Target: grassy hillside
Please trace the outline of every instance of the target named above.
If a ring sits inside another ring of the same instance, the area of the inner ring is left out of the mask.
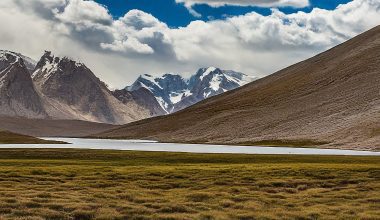
[[[52,141],[44,140],[30,136],[18,134],[12,132],[1,130],[0,131],[0,144],[53,144],[58,143],[56,144],[61,144],[64,142]]]
[[[0,219],[172,219],[377,219],[380,215],[380,157],[312,156],[232,155],[216,154],[198,154],[83,150],[36,149],[32,150],[12,149],[1,149],[0,154]]]

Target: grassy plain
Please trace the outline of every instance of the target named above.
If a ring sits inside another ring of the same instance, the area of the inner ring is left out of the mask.
[[[199,154],[94,150],[52,149],[0,149],[0,219],[380,219],[380,157],[318,156],[232,155],[222,154]]]

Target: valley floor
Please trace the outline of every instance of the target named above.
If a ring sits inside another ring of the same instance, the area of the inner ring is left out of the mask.
[[[380,219],[380,157],[346,156],[244,155],[169,153],[100,150],[48,149],[0,149],[0,219],[222,219]]]

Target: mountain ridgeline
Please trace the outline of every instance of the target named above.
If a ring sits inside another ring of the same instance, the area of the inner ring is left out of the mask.
[[[249,76],[231,71],[225,72],[215,68],[207,72],[210,68],[202,69],[194,76],[188,80],[183,79],[180,75],[167,74],[161,77],[154,78],[147,75],[140,76],[133,85],[121,90],[110,91],[105,83],[95,76],[93,72],[82,63],[73,60],[66,57],[57,57],[47,50],[38,62],[18,53],[7,51],[0,51],[0,116],[21,117],[34,119],[79,120],[115,124],[124,124],[150,117],[162,115],[182,109],[204,99],[238,87],[250,81]],[[207,71],[202,80],[196,77],[201,70]]]
[[[1,73],[0,78],[0,115],[4,116],[46,119],[60,119],[81,120],[117,124],[121,124],[149,117],[150,115],[149,111],[136,103],[132,100],[127,103],[123,103],[114,97],[109,89],[84,64],[73,61],[66,57],[62,58],[54,56],[51,52],[47,52],[41,57],[40,61],[34,64],[34,68],[32,68],[33,62],[20,54],[8,51],[0,51],[0,68]]]
[[[46,110],[50,116],[54,118],[63,119],[68,118],[70,119],[78,117],[82,120],[119,124],[117,123],[126,123],[148,117],[150,113],[132,100],[127,103],[123,103],[116,99],[104,83],[97,78],[91,70],[87,68],[84,64],[76,62],[65,57],[64,58],[56,57],[49,52],[46,52],[38,63],[32,75],[32,78],[41,96],[45,102]],[[62,118],[59,116],[65,116]]]
[[[162,117],[153,118],[131,123],[120,128],[96,135],[103,138],[123,138],[155,140],[166,142],[204,143],[225,144],[260,145],[310,146],[319,145],[330,148],[367,149],[380,150],[380,25],[346,42],[316,56],[296,64],[235,90],[206,100],[176,113]]]
[[[175,74],[166,74],[160,77],[154,77],[148,74],[141,75],[133,84],[125,89],[132,92],[144,88],[151,92],[166,113],[172,113],[183,109],[203,100],[237,88],[255,80],[255,78],[242,73],[229,70],[223,70],[214,67],[200,68],[197,72],[188,79],[183,78],[181,75]]]

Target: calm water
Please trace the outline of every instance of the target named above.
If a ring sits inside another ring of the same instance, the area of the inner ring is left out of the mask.
[[[72,144],[36,144],[0,145],[0,148],[66,148],[89,149],[101,149],[124,150],[151,151],[181,152],[198,153],[221,153],[244,154],[294,154],[317,155],[375,155],[380,156],[380,152],[357,151],[347,150],[322,149],[310,148],[271,147],[239,146],[210,145],[198,144],[183,144],[163,143],[159,143],[151,141],[135,140],[119,140],[97,139],[66,138],[43,138],[50,140],[55,140],[67,142]]]

